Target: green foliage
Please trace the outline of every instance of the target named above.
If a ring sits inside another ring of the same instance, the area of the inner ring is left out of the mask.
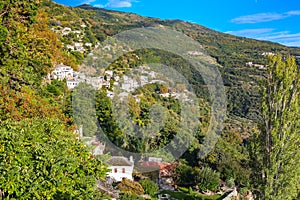
[[[158,187],[155,182],[154,182],[150,180],[147,179],[143,180],[139,181],[139,182],[143,188],[145,192],[145,194],[149,194],[150,196],[154,197],[154,196],[158,191],[159,188]]]
[[[95,89],[91,86],[85,83],[81,83],[75,88],[74,89],[72,95],[72,108],[74,120],[75,124],[79,125],[83,125],[83,132],[84,136],[91,136],[95,135],[97,131],[96,112],[94,104],[95,104]]]
[[[280,55],[271,57],[267,75],[267,79],[263,87],[264,95],[262,107],[263,123],[261,126],[261,134],[255,136],[252,145],[252,155],[254,163],[253,168],[257,174],[253,173],[253,181],[254,187],[260,190],[259,196],[263,199],[294,199],[298,196],[300,172],[300,156],[299,147],[300,139],[299,134],[300,126],[300,76],[299,67],[297,66],[293,57],[287,56],[283,57]]]
[[[240,189],[239,193],[242,195],[246,195],[249,190],[247,187],[244,187]]]
[[[8,32],[7,28],[0,25],[0,44],[1,46],[6,39],[8,35]]]
[[[121,194],[120,200],[144,200],[144,198],[136,194],[126,193],[122,195]]]
[[[235,183],[234,178],[228,178],[230,179],[226,180],[226,184],[229,188],[233,188],[235,185]]]
[[[99,91],[96,95],[96,115],[101,128],[111,141],[118,146],[134,152],[150,152],[165,146],[174,136],[177,132],[179,124],[179,116],[177,113],[180,107],[178,101],[172,98],[162,98],[157,94],[155,93],[156,85],[154,84],[151,84],[138,88],[135,94],[142,94],[140,98],[140,102],[138,102],[131,96],[129,96],[127,101],[118,104],[119,107],[128,104],[129,108],[128,114],[132,118],[130,118],[136,126],[136,130],[135,131],[144,136],[142,140],[138,139],[130,134],[126,134],[126,130],[127,124],[122,127],[118,124],[114,118],[116,114],[112,111],[112,103],[109,97],[107,97],[105,91]],[[157,112],[152,115],[158,116],[158,114],[165,118],[165,123],[161,130],[157,130],[157,132],[153,133],[155,137],[146,137],[149,132],[148,130],[153,130],[152,126],[156,126],[158,122],[152,122],[156,119],[150,119],[150,111],[152,106],[157,104],[161,105],[164,109],[161,114],[157,109],[152,109],[152,112]],[[122,111],[122,108],[118,109],[115,104],[115,109]]]
[[[44,96],[45,95],[49,97],[57,97],[62,96],[66,93],[67,89],[67,86],[65,82],[63,81],[56,80],[52,80],[51,83],[46,85],[43,91],[44,92],[45,92]]]
[[[191,196],[193,194],[193,190],[192,187],[190,187],[188,188],[188,192]]]
[[[144,194],[144,190],[140,183],[123,178],[123,180],[119,183],[117,184],[117,188],[119,188],[121,192],[133,194],[139,195]]]
[[[110,68],[117,69],[120,74],[131,68],[146,63],[162,63],[175,69],[186,78],[200,99],[200,118],[199,130],[190,151],[185,154],[185,158],[192,167],[186,165],[179,170],[177,180],[183,184],[197,184],[196,175],[200,173],[197,167],[203,165],[219,171],[223,180],[234,178],[237,184],[247,185],[249,178],[249,157],[243,142],[251,135],[255,122],[259,122],[261,114],[259,111],[261,95],[258,91],[258,85],[269,72],[245,65],[249,61],[260,64],[266,64],[267,58],[261,55],[264,52],[274,52],[289,53],[300,56],[299,49],[288,48],[281,45],[236,37],[210,30],[204,27],[179,21],[161,21],[151,18],[145,18],[132,14],[93,8],[87,5],[76,8],[69,8],[44,0],[41,8],[38,0],[0,1],[0,121],[20,121],[24,118],[44,118],[51,117],[60,119],[62,124],[72,125],[72,100],[63,83],[54,81],[50,84],[43,83],[43,78],[55,64],[61,62],[74,68],[83,61],[89,51],[84,53],[76,52],[66,52],[61,42],[69,44],[79,40],[75,34],[71,34],[65,37],[61,37],[49,30],[49,26],[59,29],[63,27],[70,27],[74,30],[80,29],[81,24],[86,24],[82,41],[96,43],[122,31],[138,27],[163,26],[179,31],[199,41],[208,53],[219,63],[228,98],[228,119],[221,139],[214,150],[208,157],[202,160],[197,159],[198,151],[209,124],[209,94],[200,73],[179,56],[163,51],[150,49],[136,51],[120,57]],[[276,192],[265,192],[272,195],[278,192],[278,198],[287,190],[295,192],[296,188],[289,185],[295,184],[295,180],[291,178],[293,174],[296,179],[300,176],[292,163],[282,157],[299,159],[291,151],[295,146],[297,139],[284,139],[288,137],[293,138],[291,132],[299,130],[297,100],[289,102],[287,97],[292,97],[291,92],[300,86],[291,80],[298,80],[295,76],[295,63],[290,59],[272,62],[271,66],[285,66],[281,68],[272,68],[272,74],[278,74],[272,78],[272,83],[268,87],[275,85],[284,90],[278,90],[278,96],[271,93],[269,100],[273,98],[274,105],[286,105],[282,112],[278,112],[276,120],[269,120],[273,128],[270,134],[272,139],[270,144],[275,146],[270,156],[265,156],[265,149],[259,146],[263,135],[267,132],[264,127],[261,135],[255,133],[256,141],[255,145],[259,150],[252,155],[257,160],[251,164],[255,167],[255,182],[261,185],[263,190],[268,187],[275,188]],[[177,100],[170,98],[161,98],[156,94],[150,94],[154,91],[167,92],[167,88],[160,85],[148,85],[136,91],[136,94],[143,94],[139,103],[132,98],[129,99],[129,113],[137,128],[147,127],[151,122],[149,109],[154,104],[161,104],[166,111],[166,123],[164,128],[155,134],[155,138],[138,139],[124,133],[124,129],[120,128],[114,119],[111,102],[103,90],[96,93],[96,112],[87,100],[91,100],[89,90],[83,90],[86,95],[79,99],[76,111],[85,110],[76,122],[83,125],[86,135],[93,135],[97,130],[95,123],[96,116],[104,132],[113,143],[120,147],[133,152],[155,151],[169,143],[177,132],[180,121],[180,106]],[[267,115],[270,110],[265,103],[264,108],[264,117],[272,118],[275,114]],[[282,145],[276,137],[282,139],[286,148],[276,148]],[[291,176],[285,179],[283,175],[286,171],[290,171]],[[289,65],[293,66],[294,71],[284,70]],[[259,180],[262,174],[267,175],[265,180]],[[280,183],[285,186],[286,190],[280,189]],[[297,85],[291,89],[287,86],[291,84]],[[67,198],[67,196],[61,196],[57,198]],[[288,123],[294,119],[295,123]],[[278,127],[285,127],[283,131]],[[289,111],[294,114],[285,114]],[[271,179],[276,175],[276,180]],[[267,165],[270,169],[266,170]],[[279,166],[280,170],[275,169]]]
[[[0,188],[4,199],[89,199],[97,197],[99,194],[96,189],[96,179],[102,179],[106,176],[107,169],[104,164],[92,157],[83,144],[78,141],[73,133],[65,131],[59,120],[53,120],[48,118],[42,119],[33,118],[16,122],[11,121],[1,122],[0,135]]]
[[[220,183],[220,173],[215,171],[208,167],[203,167],[200,171],[196,176],[196,180],[198,185],[201,190],[208,190],[215,191],[219,185]]]
[[[227,135],[228,133],[221,138],[219,140],[214,149],[205,159],[199,162],[203,165],[209,165],[213,169],[217,170],[220,174],[220,178],[223,180],[228,180],[232,177],[237,185],[249,185],[249,180],[250,174],[249,159],[247,150],[241,143],[238,138],[240,137],[239,134],[232,134],[232,132],[229,132],[230,136]],[[225,141],[226,138],[229,141]]]
[[[193,195],[188,194],[188,192],[169,191],[162,191],[159,193],[164,194],[168,194],[172,197],[171,198],[183,200],[218,200],[223,198],[219,197],[221,196],[216,194],[217,195],[209,196],[203,195],[199,193],[200,194],[191,194]],[[189,190],[187,189],[186,189],[187,191]]]
[[[175,167],[175,180],[176,184],[185,186],[188,185],[192,185],[196,184],[195,175],[196,175],[195,172],[194,168],[188,165],[184,164],[180,164]]]

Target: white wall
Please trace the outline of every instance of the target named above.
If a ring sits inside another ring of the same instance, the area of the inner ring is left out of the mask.
[[[126,178],[132,180],[133,180],[132,174],[133,170],[133,166],[110,166],[109,169],[111,169],[111,172],[107,173],[109,174],[107,175],[113,178],[117,181],[122,181],[122,178]],[[125,173],[123,173],[122,169],[125,169]],[[115,173],[115,169],[117,169],[117,173]]]

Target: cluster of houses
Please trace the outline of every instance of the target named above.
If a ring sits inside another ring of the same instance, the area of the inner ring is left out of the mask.
[[[72,67],[62,64],[55,65],[57,66],[47,75],[47,80],[66,80],[66,83],[69,89],[73,89],[79,85],[80,83],[84,82],[92,86],[96,89],[99,89],[105,87],[113,90],[107,90],[107,96],[112,99],[115,95],[115,93],[111,84],[111,79],[115,80],[114,81],[114,85],[121,89],[121,91],[118,95],[118,98],[122,101],[127,98],[129,94],[138,88],[148,84],[160,83],[163,84],[166,82],[157,78],[157,73],[148,70],[151,68],[145,66],[141,66],[137,68],[139,76],[134,77],[130,77],[124,74],[121,78],[117,75],[111,70],[106,70],[103,76],[91,77],[87,76],[83,73],[74,71]],[[192,101],[188,96],[188,91],[186,90],[180,93],[169,90],[167,93],[160,93],[159,95],[163,97],[172,97],[186,101]],[[140,100],[138,95],[133,96],[138,103]]]
[[[63,63],[59,64],[47,75],[47,79],[52,80],[56,79],[57,80],[66,80],[67,85],[69,89],[73,89],[79,85],[79,83],[84,82],[91,85],[92,86],[96,89],[97,89],[104,87],[110,88],[110,81],[113,76],[113,71],[107,70],[109,71],[105,71],[105,75],[104,76],[94,77],[89,77],[82,73],[74,71],[72,67],[64,65]]]
[[[135,69],[138,75],[138,76],[133,78],[126,75],[123,76],[121,81],[114,84],[121,86],[120,87],[120,88],[122,92],[118,95],[120,99],[121,100],[125,99],[128,95],[139,87],[141,87],[147,84],[156,84],[154,83],[166,84],[166,81],[162,80],[166,77],[159,77],[159,76],[156,72],[152,71],[150,71],[150,67],[146,66],[139,66],[139,67]],[[191,101],[193,100],[189,99],[188,94],[189,93],[186,89],[185,91],[180,93],[172,91],[169,89],[167,93],[160,93],[158,92],[160,96],[165,97],[173,97],[177,99],[182,99],[185,101]],[[134,95],[136,96],[132,96],[136,99],[137,103],[139,100],[138,95]]]
[[[156,73],[154,71],[150,71],[149,73],[150,68],[146,66],[140,66],[135,69],[138,74],[140,74],[140,76],[133,78],[126,75],[123,76],[120,84],[120,88],[125,92],[131,92],[135,90],[137,88],[143,86],[147,84],[154,83],[154,81],[150,81],[149,78],[149,77],[152,79],[156,77]]]
[[[255,67],[256,67],[260,70],[266,69],[265,68],[266,66],[262,64],[257,64],[252,62],[248,62],[247,61],[246,66]],[[270,52],[264,52],[260,54],[263,56],[272,56],[276,55],[276,53]]]
[[[259,68],[257,69],[263,70],[265,67],[265,65],[260,64],[256,64],[252,62],[248,62],[247,61],[246,66],[254,67],[252,66]]]
[[[175,164],[173,163],[163,162],[162,158],[154,157],[147,157],[138,162],[137,168],[142,169],[142,171],[150,172],[153,174],[149,178],[153,180],[156,184],[160,186],[161,189],[168,190],[174,190],[174,182],[172,178],[174,171]],[[134,174],[135,163],[132,156],[128,158],[123,156],[113,156],[105,163],[108,164],[109,171],[107,174],[107,182],[111,184],[112,183],[122,181],[125,177],[125,179],[134,180],[133,172]],[[78,138],[84,142],[86,146],[93,147],[91,152],[93,156],[102,155],[105,149],[105,145],[98,141],[96,137],[83,137],[83,131],[82,126],[79,126],[77,130],[76,129],[76,134],[78,134]]]
[[[68,50],[82,52],[82,53],[86,51],[86,48],[90,48],[94,45],[93,44],[88,42],[84,43],[83,44],[82,40],[85,34],[84,31],[80,30],[73,30],[69,27],[60,27],[59,29],[53,28],[51,29],[55,32],[63,36],[67,36],[73,33],[79,42],[73,42],[73,44],[68,44],[65,46]],[[81,27],[84,28],[87,26],[84,24],[82,24]]]
[[[264,52],[260,55],[265,56],[272,56],[277,55],[275,53],[271,52]]]
[[[82,53],[85,52],[86,48],[85,50],[85,47],[91,47],[94,45],[91,43],[86,43],[78,42],[74,42],[74,44],[72,45],[66,45],[66,48],[69,50],[74,51],[78,51]]]
[[[174,190],[174,182],[172,178],[174,171],[175,164],[173,163],[163,162],[161,158],[152,157],[148,157],[138,162],[137,167],[143,171],[148,171],[154,173],[150,178],[155,182],[162,188],[166,190]],[[113,156],[106,162],[109,166],[110,172],[106,175],[114,181],[120,181],[124,178],[131,180],[134,180],[133,174],[134,166],[134,161],[132,157],[127,158],[122,156]]]

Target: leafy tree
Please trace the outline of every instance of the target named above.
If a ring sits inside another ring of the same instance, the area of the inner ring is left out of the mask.
[[[146,180],[142,180],[139,182],[142,186],[146,194],[148,194],[153,197],[154,197],[154,196],[158,191],[159,188],[158,187],[155,182],[151,181],[152,180],[144,179]]]
[[[10,120],[1,123],[0,127],[0,190],[4,199],[88,199],[95,198],[100,195],[97,191],[96,180],[104,178],[108,170],[104,164],[92,157],[83,144],[79,142],[75,135],[71,132],[67,132],[59,120],[55,120],[48,118],[43,119],[33,118],[31,119],[24,119],[19,122],[14,122]]]
[[[184,185],[184,186],[188,185],[192,185],[195,184],[195,178],[194,180],[195,175],[193,167],[190,166],[185,164],[179,164],[181,165],[177,165],[175,169],[175,180],[176,184],[180,185]]]
[[[299,149],[300,139],[299,133],[300,127],[300,107],[299,103],[300,91],[300,75],[299,68],[296,64],[294,58],[289,56],[283,57],[280,55],[271,57],[267,75],[267,80],[263,88],[264,94],[262,108],[263,123],[261,127],[261,134],[257,134],[251,148],[255,149],[252,155],[256,164],[253,169],[254,173],[253,177],[254,187],[260,190],[259,197],[262,199],[296,199],[299,187],[300,169],[300,153]]]

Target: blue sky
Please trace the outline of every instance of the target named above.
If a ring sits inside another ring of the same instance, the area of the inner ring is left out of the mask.
[[[179,19],[202,25],[215,30],[239,36],[277,42],[289,46],[296,46],[300,47],[300,0],[204,0],[171,0],[173,1],[165,0],[71,0],[55,0],[55,2],[71,6],[76,6],[84,3],[88,3],[94,6],[100,7],[108,9],[136,13],[143,16],[154,17],[165,19]]]

